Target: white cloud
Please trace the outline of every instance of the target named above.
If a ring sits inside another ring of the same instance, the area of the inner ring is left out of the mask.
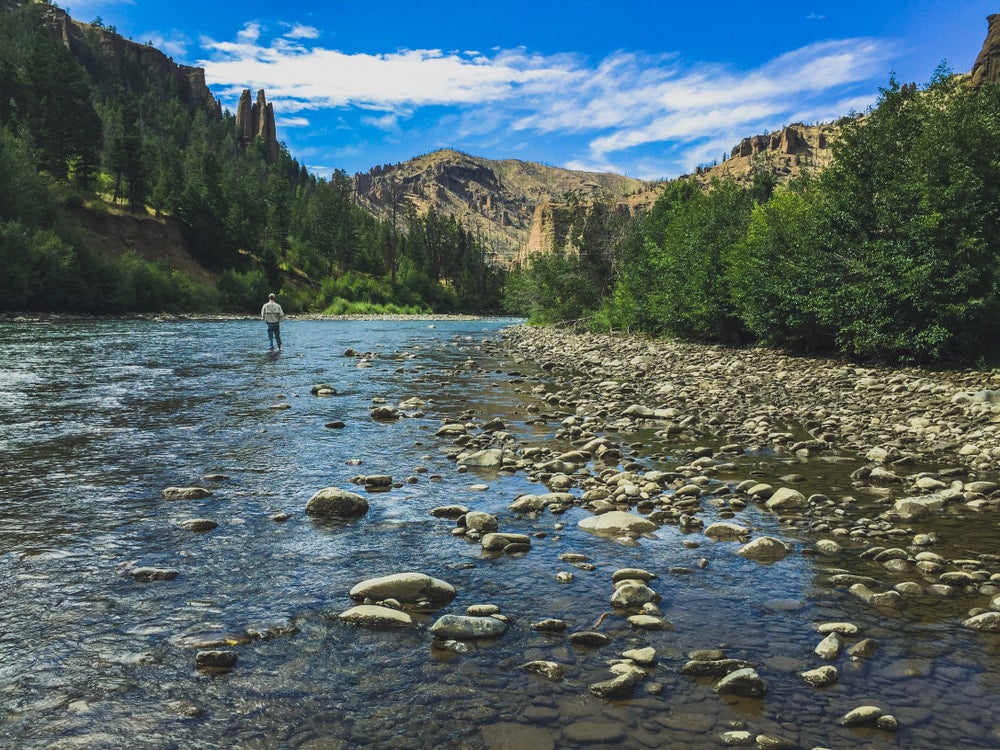
[[[315,27],[301,24],[293,24],[290,29],[283,36],[290,39],[318,39],[321,34],[320,30]]]
[[[368,117],[362,118],[362,123],[383,131],[397,131],[399,127],[399,115],[395,113],[388,113],[378,117]]]
[[[647,149],[642,162],[660,175],[672,169],[688,169],[723,152],[742,137],[797,121],[831,119],[872,102],[859,94],[858,86],[882,76],[893,47],[869,38],[826,41],[791,50],[754,69],[742,71],[723,64],[684,65],[675,55],[650,55],[620,51],[594,64],[576,54],[540,55],[521,48],[463,52],[423,49],[376,53],[348,53],[312,43],[320,34],[314,27],[285,23],[286,32],[269,40],[262,25],[249,21],[232,41],[202,40],[208,59],[201,62],[215,91],[234,100],[244,88],[264,88],[276,109],[288,117],[299,113],[335,109],[372,112],[361,122],[384,133],[400,134],[403,120],[414,128],[423,114],[419,127],[444,137],[508,143],[534,137],[584,139],[566,162],[622,172],[615,164],[639,165],[638,149]],[[648,148],[659,148],[664,159],[659,166],[649,161]]]
[[[282,127],[290,128],[301,127],[308,127],[312,124],[309,119],[304,117],[280,117],[276,119],[276,125]]]

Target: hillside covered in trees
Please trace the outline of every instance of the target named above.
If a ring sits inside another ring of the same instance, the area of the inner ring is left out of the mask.
[[[888,83],[872,111],[846,120],[833,146],[833,163],[817,175],[808,171],[780,185],[767,173],[756,174],[752,181],[714,180],[705,191],[693,181],[670,182],[634,232],[616,247],[585,246],[577,253],[540,255],[508,283],[508,297],[538,321],[574,320],[586,325],[694,340],[744,344],[758,342],[798,350],[841,353],[865,359],[974,364],[995,363],[1000,355],[1000,80],[979,74],[956,76],[942,67],[926,87]]]
[[[784,170],[772,168],[763,140],[746,139],[721,166],[661,185],[655,204],[642,185],[626,211],[579,188],[548,196],[549,207],[529,206],[529,186],[503,199],[514,178],[496,164],[448,151],[353,178],[338,170],[327,180],[312,175],[273,138],[273,122],[260,131],[219,107],[198,69],[181,67],[154,48],[125,39],[99,22],[79,24],[53,4],[0,0],[0,260],[8,275],[2,306],[8,310],[110,313],[149,311],[253,311],[270,289],[278,291],[290,312],[510,311],[540,322],[570,321],[587,326],[712,342],[763,344],[897,362],[994,363],[1000,355],[1000,17],[992,15],[987,42],[971,73],[957,76],[942,67],[925,87],[888,82],[875,108],[819,130],[821,157],[802,159],[785,131],[769,140],[788,140]],[[523,265],[508,274],[490,261],[500,253],[480,224],[495,213],[508,224],[515,213],[546,250],[529,256],[530,242],[518,253]],[[173,232],[190,252],[191,269],[148,249]],[[110,234],[122,240],[112,252],[99,241]],[[472,206],[475,222],[467,225],[458,206]],[[597,179],[580,173],[585,188]]]
[[[287,310],[327,312],[376,311],[457,311],[497,309],[501,278],[469,230],[432,210],[418,217],[405,203],[391,221],[377,220],[354,204],[352,179],[338,170],[328,181],[313,176],[279,144],[241,137],[235,117],[218,106],[196,69],[180,67],[157,50],[122,38],[101,23],[79,24],[54,5],[0,0],[0,262],[7,271],[3,307],[9,310],[87,312],[252,310],[270,290],[280,290]],[[158,222],[162,233],[178,230],[195,261],[210,272],[199,277],[131,250],[119,255],[99,251],[84,230],[110,215]]]

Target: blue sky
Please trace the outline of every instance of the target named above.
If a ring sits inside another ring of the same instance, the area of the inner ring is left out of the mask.
[[[645,179],[672,178],[718,159],[742,138],[795,122],[824,122],[871,105],[893,72],[900,82],[926,83],[942,60],[955,72],[968,72],[985,38],[988,14],[1000,12],[1000,0],[797,1],[788,3],[690,1],[616,2],[576,1],[426,2],[310,0],[224,2],[219,0],[65,0],[59,3],[80,21],[100,20],[138,42],[150,41],[181,63],[205,67],[207,82],[224,107],[234,111],[241,90],[264,88],[275,109],[279,136],[293,156],[321,177],[338,168],[352,174],[447,147],[492,159],[518,158],[571,169],[615,172]]]

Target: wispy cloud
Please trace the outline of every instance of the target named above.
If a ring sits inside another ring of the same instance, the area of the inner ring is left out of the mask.
[[[321,35],[320,30],[315,27],[301,24],[291,24],[289,31],[285,32],[284,36],[289,39],[318,39]]]
[[[565,161],[633,173],[639,164],[653,164],[648,149],[661,149],[656,175],[689,168],[706,154],[718,154],[743,136],[792,122],[810,113],[847,114],[835,108],[847,102],[861,103],[858,85],[881,78],[893,48],[882,40],[859,38],[822,42],[791,50],[749,71],[722,64],[684,64],[676,55],[652,55],[621,51],[594,63],[576,54],[541,55],[522,48],[480,51],[402,50],[380,53],[349,53],[317,45],[318,32],[311,27],[288,23],[273,37],[259,23],[249,22],[232,41],[202,40],[208,59],[202,61],[209,82],[233,101],[244,87],[264,88],[279,111],[290,114],[335,109],[369,113],[364,124],[393,133],[406,121],[430,115],[436,120],[420,125],[466,138],[517,141],[533,136],[555,138],[574,136],[584,144]]]
[[[276,125],[282,127],[291,128],[304,127],[308,127],[312,124],[309,119],[305,117],[280,117],[276,119]]]

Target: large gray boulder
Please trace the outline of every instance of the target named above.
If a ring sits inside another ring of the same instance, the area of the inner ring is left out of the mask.
[[[391,598],[403,603],[413,603],[421,601],[428,601],[432,603],[442,603],[452,600],[457,593],[451,584],[444,581],[419,572],[404,572],[361,581],[350,590],[349,595],[352,599],[380,601]]]
[[[306,504],[305,512],[313,516],[325,518],[357,518],[366,514],[369,508],[368,501],[362,496],[337,488],[324,488],[315,493]]]
[[[764,505],[771,511],[778,512],[799,509],[806,505],[806,499],[804,495],[797,490],[785,487],[781,487],[773,492]]]
[[[503,461],[503,450],[498,448],[490,448],[478,451],[462,458],[457,462],[461,465],[470,467],[487,468],[492,468],[499,467]]]
[[[891,511],[892,515],[902,520],[916,520],[940,511],[946,506],[949,499],[939,492],[922,496],[906,497],[896,501]]]

